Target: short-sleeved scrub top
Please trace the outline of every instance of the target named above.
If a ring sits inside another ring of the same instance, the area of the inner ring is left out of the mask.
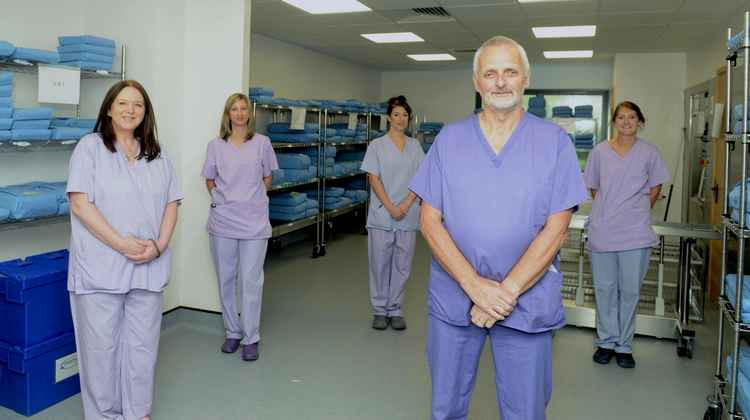
[[[144,157],[131,164],[117,142],[115,153],[109,152],[98,132],[82,137],[71,156],[67,192],[84,193],[108,222],[120,235],[157,240],[167,204],[183,199],[172,161],[164,154],[149,162]],[[167,286],[171,268],[171,251],[168,247],[160,257],[146,264],[135,264],[117,251],[95,237],[75,215],[71,213],[71,238],[68,283],[68,290],[78,294],[101,292],[108,293],[126,293],[133,289],[160,292]]]
[[[597,190],[587,227],[589,250],[596,252],[610,252],[639,249],[653,246],[659,241],[651,226],[650,189],[669,181],[670,174],[656,146],[642,139],[637,139],[627,154],[623,157],[616,153],[608,142],[599,143],[590,153],[584,173],[584,178],[587,188]]]
[[[269,200],[263,178],[270,176],[272,171],[278,169],[278,163],[272,146],[268,137],[258,133],[238,147],[225,140],[217,138],[209,142],[201,176],[215,181],[215,188],[211,190],[212,202],[207,225],[207,229],[210,234],[221,237],[244,240],[270,239],[272,231],[269,218]]]
[[[500,281],[504,279],[544,226],[549,215],[576,208],[587,196],[574,148],[567,134],[558,126],[525,112],[504,147],[497,155],[487,141],[479,125],[479,116],[475,115],[448,125],[443,128],[411,183],[410,187],[422,200],[442,213],[444,226],[459,249],[480,276]],[[513,312],[500,325],[531,333],[551,330],[565,325],[561,294],[562,276],[557,269],[550,269],[533,287],[521,295]],[[448,323],[461,326],[470,326],[471,301],[459,285],[434,258],[431,263],[428,296],[429,314]],[[559,269],[557,258],[554,264]]]
[[[399,150],[389,136],[385,135],[372,141],[368,147],[360,169],[379,177],[391,202],[396,206],[405,199],[409,192],[409,183],[415,174],[425,155],[420,143],[415,138],[407,137],[403,151]],[[410,231],[415,231],[419,229],[419,204],[412,205],[404,218],[400,220],[394,220],[375,193],[371,191],[367,222],[367,228],[391,231],[395,230]]]

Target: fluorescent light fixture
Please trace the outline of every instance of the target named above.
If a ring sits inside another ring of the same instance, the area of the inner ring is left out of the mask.
[[[321,14],[344,13],[372,11],[371,9],[358,1],[354,0],[281,0],[286,3],[312,14]]]
[[[596,25],[586,25],[584,26],[565,26],[543,27],[533,27],[532,30],[536,38],[571,38],[590,37],[594,37],[596,33]]]
[[[578,58],[589,58],[593,57],[593,50],[573,50],[571,51],[544,51],[543,53],[545,58],[550,59]]]
[[[441,53],[443,54],[408,54],[407,56],[412,59],[416,61],[455,61],[456,59],[455,57],[449,54]]]
[[[519,3],[534,3],[549,2],[547,3],[556,2],[560,2],[573,1],[577,1],[575,0],[518,0]]]
[[[411,32],[398,32],[396,33],[381,33],[365,34],[361,34],[361,36],[373,42],[378,43],[403,43],[420,42],[424,42],[424,39],[415,34]]]

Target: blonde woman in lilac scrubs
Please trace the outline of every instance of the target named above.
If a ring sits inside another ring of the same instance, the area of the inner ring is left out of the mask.
[[[271,171],[279,168],[269,137],[254,132],[251,122],[249,100],[244,94],[234,93],[227,99],[221,121],[220,136],[209,143],[202,174],[206,179],[206,185],[212,200],[207,227],[212,255],[217,273],[225,330],[225,340],[221,348],[223,353],[234,353],[242,345],[242,359],[246,361],[258,360],[259,354],[259,330],[263,282],[264,278],[263,267],[268,240],[271,236],[267,190],[271,187]],[[241,318],[236,307],[236,282],[238,278],[241,285]]]
[[[584,180],[594,199],[592,210],[588,223],[588,242],[595,289],[597,317],[597,349],[593,356],[595,363],[608,364],[614,356],[618,365],[623,368],[635,368],[632,345],[635,328],[635,321],[641,286],[648,268],[651,248],[658,240],[651,226],[651,211],[660,193],[662,184],[669,181],[670,175],[657,147],[637,137],[637,132],[645,123],[645,117],[637,105],[628,101],[619,104],[615,109],[612,120],[616,133],[613,138],[596,146],[590,155],[584,172]]]

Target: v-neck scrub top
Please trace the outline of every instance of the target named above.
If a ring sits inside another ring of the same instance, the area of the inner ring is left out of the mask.
[[[584,173],[584,178],[587,188],[597,190],[588,222],[588,247],[592,252],[608,252],[630,250],[654,246],[659,241],[651,226],[650,189],[669,181],[670,175],[657,147],[639,137],[623,158],[606,142],[600,143],[590,153]]]
[[[277,159],[270,141],[268,137],[257,133],[252,138],[238,147],[223,139],[217,138],[209,142],[202,172],[203,177],[214,180],[216,186],[211,191],[212,202],[207,225],[208,232],[214,235],[227,238],[243,240],[254,240],[270,238],[272,233],[269,217],[269,200],[263,178],[270,176],[272,171],[278,169]]]
[[[442,213],[443,224],[458,248],[480,276],[499,281],[504,279],[542,229],[549,215],[577,207],[587,196],[573,145],[566,133],[558,126],[525,112],[499,155],[493,151],[480,128],[478,114],[445,126],[441,131],[409,187],[423,200]],[[560,291],[562,279],[560,272],[549,270],[535,285],[522,295],[510,316],[498,324],[528,332],[546,331],[564,326],[564,313]],[[431,264],[428,297],[429,313],[448,324],[470,326],[471,301],[459,285],[433,257]]]
[[[162,150],[161,156],[149,162],[144,158],[128,163],[126,156],[116,142],[116,153],[109,152],[98,132],[82,137],[75,148],[70,161],[67,192],[85,193],[109,224],[122,236],[131,236],[141,239],[158,239],[161,225],[167,204],[183,198],[172,163]],[[71,235],[68,290],[77,294],[100,292],[109,293],[126,293],[133,289],[160,292],[167,286],[171,266],[171,248],[166,248],[160,257],[145,264],[135,264],[117,251],[95,237],[71,211]]]
[[[360,169],[379,177],[389,198],[393,204],[397,205],[406,198],[409,192],[408,186],[410,181],[415,174],[425,155],[420,143],[415,138],[407,137],[402,152],[398,149],[390,136],[386,135],[372,141],[368,147]],[[419,204],[415,203],[411,206],[405,217],[400,220],[393,219],[373,190],[370,194],[370,203],[366,227],[372,229],[389,230],[415,231],[419,229]]]

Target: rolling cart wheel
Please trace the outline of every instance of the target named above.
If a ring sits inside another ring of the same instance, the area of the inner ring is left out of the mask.
[[[320,247],[319,256],[322,257],[326,255],[326,247],[327,246],[323,245]]]
[[[685,338],[681,336],[678,340],[677,350],[676,348],[678,357],[686,357],[692,360],[693,354],[693,341]]]
[[[715,406],[711,405],[713,406],[709,406],[704,414],[703,420],[721,420],[721,407],[719,406]]]
[[[320,250],[319,252],[320,246],[318,245],[314,245],[313,247],[312,256],[310,256],[314,259],[319,257],[320,255]]]

